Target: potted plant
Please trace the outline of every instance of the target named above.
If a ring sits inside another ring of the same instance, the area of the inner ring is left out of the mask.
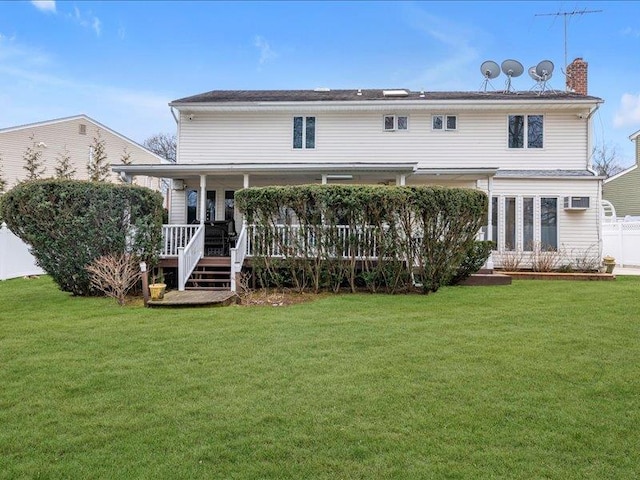
[[[614,257],[610,256],[605,256],[603,259],[603,263],[605,267],[606,271],[606,273],[610,274],[613,273],[614,268],[616,264],[615,259]]]
[[[150,295],[152,300],[159,300],[163,299],[166,288],[166,284],[164,282],[164,277],[161,269],[157,275],[154,273],[152,276],[152,282],[149,286]]]

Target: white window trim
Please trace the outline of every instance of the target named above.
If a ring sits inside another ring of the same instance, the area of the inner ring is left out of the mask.
[[[443,131],[454,132],[458,131],[458,114],[446,114],[433,114],[431,117],[431,130],[434,131],[439,132]],[[447,127],[447,119],[450,117],[454,117],[456,120],[456,128],[452,129]],[[442,120],[442,128],[440,129],[434,128],[434,118],[439,116]]]
[[[291,117],[291,130],[290,147],[292,151],[312,151],[317,149],[318,140],[317,130],[318,132],[318,124],[316,115],[308,115],[296,114]],[[308,116],[315,119],[314,129],[315,135],[313,148],[306,148],[306,125]],[[302,148],[295,148],[294,145],[295,130],[294,125],[294,120],[296,117],[300,117],[303,119],[302,124]]]
[[[508,151],[523,151],[527,150],[536,151],[544,151],[547,143],[546,140],[546,115],[541,113],[509,113],[506,117],[506,130],[507,134],[506,139],[506,146]],[[522,148],[509,147],[509,116],[522,116],[525,118],[523,135],[524,135]],[[531,116],[541,116],[543,119],[543,123],[542,134],[543,144],[542,148],[528,147],[528,130],[529,126],[528,117]]]
[[[408,132],[410,128],[410,122],[409,115],[403,114],[384,114],[382,120],[382,126],[384,132]],[[406,118],[406,122],[407,128],[403,129],[398,129],[398,118],[401,117]],[[386,119],[389,117],[393,117],[393,129],[386,129]]]

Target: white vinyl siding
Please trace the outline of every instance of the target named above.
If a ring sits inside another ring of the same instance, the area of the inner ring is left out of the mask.
[[[544,149],[508,149],[507,144],[506,114],[501,111],[477,111],[457,113],[458,129],[456,135],[446,135],[432,130],[432,111],[411,112],[410,129],[402,135],[391,135],[383,131],[383,114],[374,111],[314,112],[316,120],[316,149],[305,151],[305,159],[316,162],[356,162],[387,161],[418,162],[419,166],[429,168],[495,167],[505,169],[585,169],[587,164],[587,131],[584,124],[574,113],[544,113],[545,130]],[[291,137],[293,112],[257,112],[242,112],[200,113],[191,120],[181,118],[179,150],[180,163],[249,162],[267,163],[300,161],[300,152],[291,148]]]

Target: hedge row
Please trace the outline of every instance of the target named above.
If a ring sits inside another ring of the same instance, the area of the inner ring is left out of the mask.
[[[262,282],[280,285],[285,279],[299,290],[312,289],[316,291],[325,287],[336,289],[346,283],[355,291],[360,280],[372,291],[380,289],[394,292],[408,289],[417,276],[425,293],[437,291],[440,286],[459,280],[470,273],[470,266],[478,263],[477,255],[480,251],[486,260],[489,248],[476,246],[475,238],[486,217],[487,197],[483,192],[468,189],[436,187],[347,186],[337,185],[306,185],[298,186],[250,188],[236,192],[236,204],[253,226],[252,230],[254,262]],[[340,225],[349,226],[347,236]]]
[[[97,258],[108,254],[128,252],[152,264],[156,262],[161,243],[162,207],[162,198],[160,194],[149,189],[130,185],[70,180],[47,179],[21,183],[1,197],[0,214],[13,232],[31,246],[31,250],[38,263],[56,282],[62,290],[78,295],[93,295],[86,267]]]

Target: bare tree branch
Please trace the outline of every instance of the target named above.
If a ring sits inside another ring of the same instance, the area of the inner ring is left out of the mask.
[[[608,144],[602,144],[602,145],[594,147],[592,153],[592,164],[593,168],[600,176],[611,177],[624,170],[624,167],[620,164],[618,152],[616,147],[612,147]]]

